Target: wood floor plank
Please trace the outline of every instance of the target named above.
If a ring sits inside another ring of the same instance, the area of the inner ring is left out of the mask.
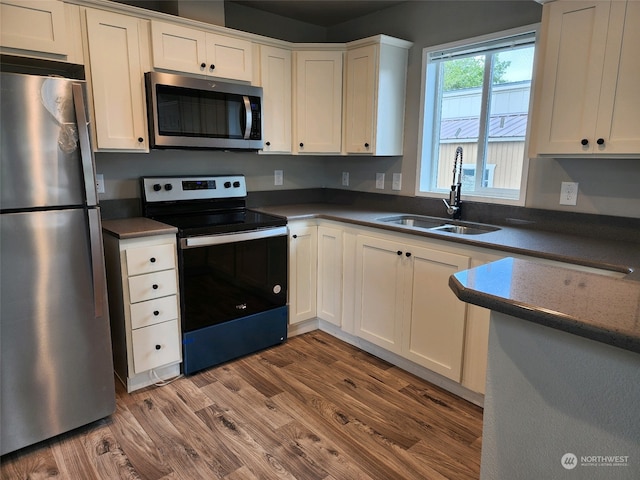
[[[240,480],[269,479],[327,480],[442,480],[471,480],[479,478],[482,422],[482,409],[389,363],[320,331],[315,331],[289,339],[285,343],[175,381],[164,387],[151,386],[129,394],[118,381],[116,391],[117,410],[111,417],[58,437],[4,456],[0,463],[1,480],[44,479],[101,479],[189,480],[212,479]]]

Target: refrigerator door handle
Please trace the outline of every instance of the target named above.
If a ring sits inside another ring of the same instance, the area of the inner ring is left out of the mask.
[[[105,313],[105,298],[104,293],[106,290],[106,284],[103,257],[103,250],[101,230],[100,212],[98,208],[92,208],[87,210],[91,254],[91,258],[93,281],[93,287],[95,314],[96,318],[104,317]]]
[[[72,90],[78,130],[78,135],[80,150],[80,154],[82,169],[82,173],[84,180],[85,190],[87,205],[94,206],[98,204],[94,160],[93,153],[90,142],[89,125],[85,107],[85,97],[82,84],[76,83],[72,83]]]

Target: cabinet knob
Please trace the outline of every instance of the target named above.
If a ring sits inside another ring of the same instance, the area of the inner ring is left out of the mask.
[[[305,146],[304,145],[301,141],[299,144],[299,145],[301,148]]]
[[[155,257],[151,257],[150,260],[151,263],[155,263],[156,262],[156,258]]]
[[[137,139],[139,143],[143,143],[144,141],[143,137],[138,137],[138,139]]]
[[[153,315],[155,316],[159,316],[160,312],[158,310],[154,310],[156,311],[153,311]]]
[[[403,252],[399,250],[397,252],[398,257],[399,256],[401,256]]]
[[[297,235],[295,234],[291,236],[293,237],[292,238],[296,239],[297,237]]]
[[[213,64],[211,64],[209,68],[211,69],[209,70],[213,70],[215,69],[215,65]]]
[[[597,140],[597,144],[599,145],[603,145],[605,142],[606,141],[602,138],[598,138]]]
[[[200,66],[202,69],[206,68],[206,62],[205,64],[204,62],[200,64]]]
[[[153,284],[152,287],[152,289],[156,290],[160,287],[156,284]]]
[[[585,138],[581,140],[581,143],[583,146],[587,146],[589,143],[588,139]]]
[[[157,344],[156,343],[155,348],[156,350],[160,350],[161,349],[161,345]]]
[[[406,252],[406,257],[411,257],[412,253],[411,255],[411,252]]]
[[[369,148],[369,143],[365,143],[364,146],[365,148]]]
[[[270,146],[271,144],[268,140],[265,144],[266,146]]]

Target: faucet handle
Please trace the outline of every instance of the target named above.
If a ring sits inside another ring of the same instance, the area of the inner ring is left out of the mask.
[[[454,215],[459,209],[459,207],[450,205],[444,197],[442,200],[445,205],[447,208],[447,213],[450,215]]]

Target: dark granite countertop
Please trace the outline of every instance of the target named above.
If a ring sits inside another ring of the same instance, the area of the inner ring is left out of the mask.
[[[323,204],[300,204],[263,207],[263,211],[287,217],[289,221],[318,218],[343,222],[409,234],[517,254],[626,273],[626,279],[640,281],[640,244],[632,242],[624,242],[593,238],[588,238],[567,234],[507,226],[500,226],[499,230],[478,235],[461,235],[445,232],[414,228],[380,221],[379,219],[403,214],[404,212],[375,211],[355,209],[339,205]],[[448,218],[441,218],[445,223]]]
[[[450,278],[449,285],[460,300],[499,312],[631,351],[640,353],[640,283],[616,279],[593,273],[581,272],[565,268],[540,264],[533,261],[507,258],[454,274]]]

